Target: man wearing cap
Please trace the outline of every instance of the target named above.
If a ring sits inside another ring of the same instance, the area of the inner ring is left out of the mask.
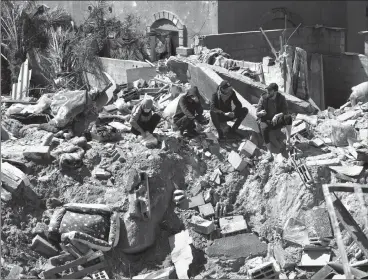
[[[270,154],[270,161],[274,158],[271,152],[270,145],[270,139],[269,134],[271,130],[281,129],[282,127],[286,127],[287,147],[290,143],[290,137],[291,133],[292,117],[288,112],[287,103],[285,97],[278,92],[278,85],[275,83],[271,83],[267,88],[267,94],[263,95],[260,99],[258,105],[256,113],[258,120],[266,146]]]
[[[155,129],[160,121],[162,117],[158,114],[152,112],[156,110],[153,105],[153,100],[149,98],[144,98],[141,103],[139,103],[134,109],[133,107],[130,123],[132,127],[131,132],[136,135],[142,135],[144,138],[152,134]]]
[[[200,130],[202,128],[201,124],[205,124],[206,120],[203,116],[203,109],[200,102],[199,97],[199,92],[197,87],[193,86],[188,90],[186,94],[182,96],[179,100],[176,112],[173,118],[174,123],[178,128],[181,134],[182,135],[187,134],[187,136],[192,137],[196,136],[198,134],[196,129]]]
[[[228,81],[223,80],[218,87],[216,92],[212,96],[210,107],[210,113],[212,121],[214,125],[217,130],[220,139],[224,139],[225,135],[222,126],[226,125],[227,121],[231,120],[235,121],[234,125],[230,128],[230,133],[235,133],[244,119],[248,113],[248,109],[246,107],[242,107],[242,105]],[[232,102],[235,106],[236,109],[232,110]]]

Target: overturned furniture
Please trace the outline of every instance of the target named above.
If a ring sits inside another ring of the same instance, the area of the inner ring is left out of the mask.
[[[117,212],[113,212],[110,207],[102,204],[92,204],[70,203],[56,210],[53,215],[49,225],[49,239],[54,240],[60,240],[64,243],[75,241],[86,245],[90,248],[103,251],[109,251],[119,243],[120,222],[120,218]]]

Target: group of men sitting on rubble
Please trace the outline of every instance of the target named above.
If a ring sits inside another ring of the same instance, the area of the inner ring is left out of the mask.
[[[224,140],[234,138],[238,133],[238,128],[248,113],[248,109],[243,107],[236,94],[229,82],[224,79],[218,87],[216,92],[213,93],[210,105],[210,115],[212,122],[218,133],[219,140]],[[284,96],[278,92],[278,85],[272,82],[267,88],[267,93],[262,96],[259,101],[256,112],[258,124],[266,146],[269,152],[269,160],[273,160],[273,156],[271,152],[270,135],[270,130],[278,130],[284,127],[286,128],[287,147],[289,147],[292,121],[292,118],[288,111],[286,100]],[[197,87],[193,86],[184,95],[180,97],[173,119],[174,126],[179,130],[181,135],[191,138],[197,136],[202,129],[202,125],[208,124],[209,121],[203,116],[203,108],[201,104],[199,92]],[[132,133],[146,137],[153,133],[153,132],[163,117],[154,105],[152,99],[146,98],[133,109],[130,122],[132,127]],[[227,124],[228,121],[233,121],[234,123],[230,130]],[[231,109],[233,104],[236,109]]]

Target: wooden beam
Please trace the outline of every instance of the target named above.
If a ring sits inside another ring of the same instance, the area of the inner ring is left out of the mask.
[[[342,238],[341,232],[339,226],[332,199],[329,188],[329,185],[323,185],[323,191],[325,198],[327,209],[328,210],[331,221],[331,222],[336,239],[340,254],[343,266],[346,279],[352,279],[352,275],[348,260],[347,254],[345,250],[344,244]]]
[[[272,44],[269,40],[267,36],[261,27],[260,26],[260,30],[263,35],[265,38],[270,47],[272,52],[274,55],[277,60],[278,58],[278,56],[276,51]]]
[[[354,219],[348,211],[344,206],[340,200],[336,197],[336,199],[333,203],[334,207],[336,211],[335,212],[337,217],[340,222],[349,233],[351,235],[355,242],[361,250],[364,255],[368,258],[368,239]]]
[[[328,184],[326,185],[328,188],[330,192],[355,192],[355,187],[361,188],[362,192],[364,193],[368,193],[368,186],[366,185],[354,183],[338,183],[334,184]]]

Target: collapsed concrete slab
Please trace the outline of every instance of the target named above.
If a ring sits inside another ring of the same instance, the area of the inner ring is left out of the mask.
[[[188,70],[189,80],[190,84],[197,86],[202,97],[209,103],[212,97],[212,94],[217,91],[217,86],[221,83],[223,79],[210,68],[207,64],[200,63],[196,65],[188,64]],[[247,108],[249,112],[245,119],[243,120],[242,124],[247,128],[256,132],[259,132],[259,128],[256,119],[256,108],[250,103],[239,93],[238,93],[234,87],[237,96],[243,107]]]
[[[214,242],[207,250],[207,255],[210,257],[220,257],[222,256],[232,258],[251,258],[259,256],[266,256],[268,247],[266,243],[261,242],[257,236],[253,234],[249,233],[242,234],[218,239],[217,238]]]
[[[250,78],[235,72],[233,72],[221,67],[210,65],[207,66],[217,73],[220,77],[229,81],[236,91],[237,91],[248,101],[253,104],[256,104],[262,95],[268,91],[266,89],[267,85],[260,83],[262,82],[255,81]],[[298,98],[292,95],[280,92],[286,99],[289,109],[291,113],[295,113],[310,114],[317,113],[317,110],[308,102]]]
[[[190,244],[192,244],[192,239],[190,236],[188,231],[182,231],[179,233],[169,237],[169,245],[170,243],[172,261],[174,264],[178,278],[181,279],[189,279],[188,274],[189,267],[193,260],[192,250]]]

